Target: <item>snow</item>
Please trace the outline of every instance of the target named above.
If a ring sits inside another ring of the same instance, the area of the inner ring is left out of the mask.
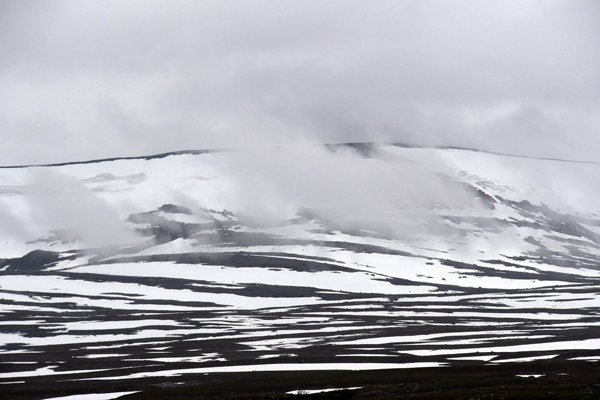
[[[580,314],[554,313],[547,312],[527,313],[517,313],[513,312],[495,313],[483,310],[481,311],[466,312],[460,311],[452,311],[452,317],[463,317],[487,319],[510,319],[533,320],[555,320],[559,321],[566,320],[574,320],[582,318]],[[352,311],[351,314],[364,316],[397,317],[448,317],[448,312],[410,311]],[[340,312],[321,312],[312,315],[326,316],[337,315]]]
[[[430,260],[396,255],[355,253],[347,251],[332,251],[326,255],[345,265],[351,265],[356,269],[417,282],[425,284],[436,284],[455,285],[465,287],[472,287],[496,289],[507,289],[530,288],[561,285],[566,285],[566,282],[556,281],[522,280],[518,280],[487,276],[469,276],[471,271],[444,265],[436,262],[429,266]],[[465,275],[469,279],[461,279]]]
[[[414,335],[387,337],[379,337],[353,340],[351,341],[338,342],[337,345],[371,345],[401,343],[420,343],[434,339],[449,337],[494,335],[515,333],[518,331],[476,331],[474,332],[451,332],[432,334]]]
[[[42,299],[39,303],[58,302],[62,303],[71,300],[80,306],[104,307],[115,309],[129,309],[150,310],[154,309],[169,310],[181,310],[199,308],[195,307],[142,304],[135,304],[133,300],[137,298],[151,300],[171,300],[175,299],[182,304],[189,302],[209,302],[239,308],[252,308],[285,307],[318,303],[318,299],[314,297],[306,298],[299,298],[287,297],[282,298],[250,297],[224,293],[195,292],[188,289],[176,290],[130,283],[108,282],[96,282],[79,279],[69,279],[60,276],[46,275],[42,276],[30,275],[21,276],[17,275],[0,276],[0,289],[19,291],[32,291],[47,293],[73,294],[83,296],[92,296],[105,295],[106,299],[91,299],[84,297]],[[149,263],[141,264],[130,263],[128,264],[110,264],[76,268],[71,272],[109,274],[127,276],[161,276],[176,277],[184,279],[193,279],[194,275],[200,280],[204,277],[202,269],[196,266],[176,265],[168,263]],[[235,268],[231,268],[230,275],[234,275]],[[9,309],[15,307],[0,305]],[[124,296],[132,296],[128,299],[123,299]],[[214,270],[219,271],[217,266]]]
[[[129,394],[137,393],[137,391],[129,391],[127,392],[100,393],[86,394],[82,394],[66,396],[47,398],[43,400],[114,400]]]
[[[448,360],[465,361],[489,361],[498,356],[494,355],[486,355],[484,356],[474,356],[454,357],[449,357]]]
[[[228,361],[224,358],[220,357],[218,353],[208,353],[200,356],[182,357],[169,357],[147,358],[140,359],[134,358],[129,358],[128,361],[148,361],[169,363],[178,362],[183,362],[200,363],[208,361]]]
[[[598,205],[594,199],[598,198],[597,185],[594,183],[598,175],[599,166],[595,164],[575,163],[512,157],[468,150],[452,149],[408,148],[385,146],[387,151],[456,178],[465,179],[483,188],[490,194],[497,194],[515,200],[526,199],[535,204],[546,204],[554,208],[570,210],[582,213],[598,212]],[[494,183],[483,186],[484,181],[476,179],[478,175],[485,176],[485,182]]]
[[[130,341],[142,339],[175,337],[186,334],[207,334],[223,332],[221,329],[203,329],[196,328],[192,329],[163,330],[155,329],[141,329],[129,334],[98,334],[76,335],[57,334],[49,336],[37,337],[22,336],[17,334],[1,334],[2,344],[20,344],[26,346],[44,346],[74,344],[83,344],[99,342]]]
[[[75,374],[81,374],[93,372],[98,372],[107,371],[107,369],[78,370],[66,371],[53,371],[59,366],[47,366],[35,370],[10,372],[0,373],[0,379],[17,378],[40,376]]]
[[[575,350],[587,350],[600,348],[600,339],[584,339],[576,341],[547,341],[539,343],[535,343],[519,345],[514,345],[491,347],[466,348],[462,349],[416,350],[403,351],[403,353],[414,355],[441,355],[478,353],[510,353],[544,351]]]
[[[105,353],[101,354],[90,354],[83,356],[79,357],[82,358],[88,358],[90,359],[101,358],[124,357],[128,356],[131,354],[123,353]]]
[[[527,357],[518,357],[507,359],[497,360],[491,361],[494,363],[504,363],[527,362],[552,359],[558,356],[556,355],[558,354],[553,354],[549,355],[543,355]]]
[[[107,321],[78,321],[61,323],[60,327],[68,331],[75,330],[77,331],[82,330],[118,330],[136,328],[147,326],[176,326],[180,325],[178,322],[169,320],[156,320],[151,319],[147,320],[133,320],[129,321],[125,320]]]
[[[288,394],[295,395],[299,395],[303,394],[305,395],[309,394],[322,393],[338,391],[347,390],[355,390],[363,388],[359,386],[357,387],[336,388],[316,389],[304,389],[289,391],[285,393]]]
[[[421,368],[425,368],[438,367],[444,364],[436,362],[415,362],[413,363],[301,363],[267,364],[243,365],[208,367],[195,368],[172,370],[165,370],[150,372],[137,373],[124,376],[112,377],[85,378],[79,380],[102,380],[125,379],[134,379],[159,376],[164,377],[180,376],[186,374],[230,373],[235,372],[261,372],[284,371],[319,371],[342,370],[369,370],[392,369]]]
[[[594,361],[600,361],[600,356],[585,356],[581,357],[577,357],[569,358],[572,360],[577,360]]]
[[[420,294],[432,292],[435,287],[427,286],[399,286],[383,281],[375,279],[368,273],[364,272],[346,273],[340,273],[333,271],[304,272],[284,270],[274,270],[257,267],[249,267],[245,268],[210,265],[189,265],[159,262],[149,262],[141,264],[133,263],[109,264],[103,264],[74,268],[71,272],[126,276],[164,277],[194,280],[204,280],[234,284],[248,284],[255,283],[273,285],[307,287],[325,290],[359,293],[412,294]],[[296,303],[290,298],[276,299],[262,307],[275,306],[286,306],[278,301],[292,302],[288,305],[310,304],[311,300],[316,303],[317,299],[300,299]],[[211,296],[231,298],[240,296],[220,294]],[[245,297],[244,302],[253,300]],[[239,302],[235,302],[237,306],[242,306]],[[204,296],[211,297],[210,293]]]

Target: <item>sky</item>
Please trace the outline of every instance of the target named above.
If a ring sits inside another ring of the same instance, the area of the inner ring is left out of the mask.
[[[258,146],[299,142],[322,143],[366,141],[465,146],[527,155],[592,160],[600,159],[600,3],[591,0],[471,1],[406,0],[402,1],[266,1],[262,0],[174,1],[63,1],[0,0],[0,165],[70,161],[104,157],[141,155],[184,149]]]

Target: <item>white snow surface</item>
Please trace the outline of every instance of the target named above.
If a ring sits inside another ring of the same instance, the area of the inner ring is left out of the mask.
[[[47,398],[43,400],[114,400],[129,394],[138,393],[135,391],[129,391],[127,392],[100,393],[74,395],[57,397]]]

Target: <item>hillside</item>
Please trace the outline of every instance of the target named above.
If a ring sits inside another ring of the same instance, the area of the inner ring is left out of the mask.
[[[346,387],[381,384],[370,375],[344,371],[379,371],[389,384],[404,378],[423,385],[431,376],[489,370],[503,377],[492,385],[507,386],[506,379],[547,380],[550,386],[563,374],[596,377],[595,362],[600,360],[600,316],[597,309],[600,286],[600,210],[597,185],[600,164],[527,158],[463,149],[366,144],[292,149],[173,153],[158,156],[0,169],[0,384],[7,399],[42,399],[81,393],[131,393],[132,398],[168,398],[174,394],[193,396],[179,388],[226,379],[241,382],[281,374],[280,386],[271,381],[263,385],[279,396],[295,388]],[[243,393],[248,387],[233,386],[230,394]]]

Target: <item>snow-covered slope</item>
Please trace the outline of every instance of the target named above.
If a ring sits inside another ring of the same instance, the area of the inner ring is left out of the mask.
[[[0,364],[0,384],[16,393],[58,382],[75,391],[102,390],[104,382],[126,381],[130,389],[138,382],[172,383],[195,374],[259,370],[412,368],[474,363],[526,362],[537,359],[600,359],[598,296],[600,289],[600,208],[596,181],[600,173],[599,164],[519,158],[468,150],[359,145],[297,151],[213,152],[42,167],[0,169]]]

